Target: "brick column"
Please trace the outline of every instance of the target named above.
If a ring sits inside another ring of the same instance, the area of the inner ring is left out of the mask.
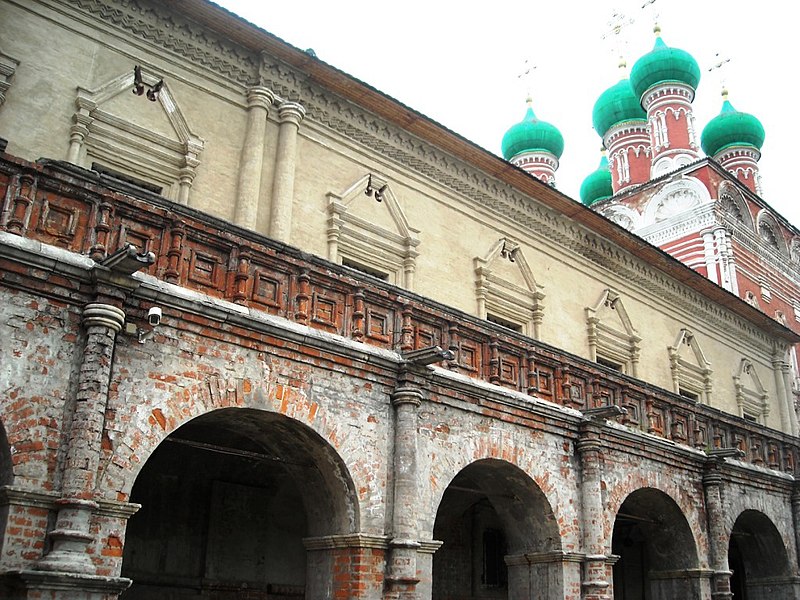
[[[36,565],[37,570],[92,574],[94,567],[86,551],[93,538],[90,532],[90,520],[98,505],[94,500],[95,480],[99,464],[102,437],[116,334],[123,326],[126,314],[120,309],[108,304],[93,303],[85,306],[83,313],[83,324],[86,331],[86,340],[76,396],[76,402],[68,437],[61,495],[55,527],[50,533],[53,548]]]
[[[725,512],[722,499],[722,476],[719,470],[720,466],[716,459],[710,459],[706,464],[706,469],[703,479],[709,535],[709,549],[712,572],[712,599],[717,600],[723,600],[732,598],[730,583],[732,573],[729,568],[727,557],[728,553],[728,539],[725,528]]]
[[[284,102],[279,105],[278,110],[280,126],[275,166],[270,221],[270,236],[277,240],[285,242],[290,242],[295,171],[297,148],[297,136],[300,122],[306,114],[303,106],[295,102]]]
[[[585,600],[611,600],[610,585],[609,558],[606,554],[606,548],[610,545],[604,532],[604,515],[601,491],[602,477],[602,458],[600,432],[602,427],[593,421],[586,421],[581,425],[580,436],[577,446],[582,468],[581,497],[583,517],[583,543],[585,552],[581,598]]]
[[[417,573],[417,554],[420,544],[418,540],[417,516],[417,410],[420,405],[422,397],[421,392],[413,386],[402,385],[397,388],[392,396],[392,403],[395,409],[395,423],[393,473],[394,477],[392,536],[389,546],[390,553],[386,576],[387,588],[385,598],[395,600],[416,600],[417,596],[416,586],[419,581]]]
[[[247,95],[248,117],[244,141],[240,161],[235,215],[234,219],[235,223],[249,229],[255,229],[257,222],[259,203],[267,118],[269,108],[274,100],[274,94],[267,87],[257,86],[248,90]]]

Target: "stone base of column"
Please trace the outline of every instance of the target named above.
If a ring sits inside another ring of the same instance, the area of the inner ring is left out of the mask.
[[[713,600],[730,600],[733,596],[730,583],[732,572],[730,571],[713,571],[711,578],[711,596]]]
[[[36,564],[36,569],[61,573],[66,572],[90,574],[95,570],[90,557],[86,551],[88,546],[94,539],[90,532],[90,519],[98,506],[96,502],[77,499],[62,499],[57,502],[59,509],[55,529],[50,532],[49,536],[52,541],[52,550]]]
[[[371,600],[380,600],[384,586],[384,578],[388,541],[386,537],[366,534],[346,534],[315,537],[303,539],[307,554],[306,598],[341,598]]]
[[[72,573],[63,573],[27,570],[7,572],[0,577],[0,593],[6,593],[8,600],[110,600],[118,598],[120,594],[130,586],[132,580],[125,578],[103,577]]]
[[[569,597],[576,597],[571,581],[575,575],[570,571],[575,571],[584,557],[580,554],[557,551],[550,551],[508,555],[504,558],[508,569],[508,593],[510,598],[535,598],[545,600],[559,600]]]
[[[387,568],[385,600],[417,600],[417,586],[420,580],[417,573],[417,553],[420,548],[420,543],[416,540],[393,538],[390,543],[390,554]]]
[[[583,578],[581,585],[581,598],[584,600],[611,600],[612,596],[612,568],[619,557],[614,555],[610,556],[602,555],[586,555],[584,559]]]

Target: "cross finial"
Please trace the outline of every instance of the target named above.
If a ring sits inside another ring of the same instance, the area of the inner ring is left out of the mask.
[[[627,29],[631,25],[635,22],[633,18],[627,16],[619,10],[613,9],[610,19],[606,23],[607,28],[601,37],[601,39],[610,41],[612,52],[620,57],[621,62],[623,60],[628,42],[628,36],[623,34]]]
[[[644,10],[650,10],[654,24],[654,31],[658,34],[660,33],[660,29],[658,23],[660,16],[659,12],[655,9],[654,5],[657,0],[645,0],[641,7]]]
[[[724,74],[727,69],[727,65],[732,61],[729,57],[725,58],[721,58],[720,53],[716,53],[714,57],[715,63],[708,68],[708,72],[718,71],[719,73],[720,84],[723,90],[723,94],[726,98],[727,92],[725,82],[725,76]]]
[[[524,85],[526,96],[529,100],[531,96],[531,82],[533,78],[534,72],[537,68],[537,65],[533,64],[530,59],[525,59],[523,62],[523,69],[517,77],[520,82]]]

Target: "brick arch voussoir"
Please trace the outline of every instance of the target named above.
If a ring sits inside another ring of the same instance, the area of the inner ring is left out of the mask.
[[[160,403],[144,403],[136,406],[136,416],[131,419],[126,429],[108,434],[107,443],[113,448],[100,466],[98,493],[109,499],[127,501],[136,479],[147,460],[161,443],[173,432],[193,419],[216,410],[231,408],[252,408],[278,413],[298,421],[314,430],[338,452],[344,435],[333,423],[319,404],[309,399],[304,389],[262,381],[258,382],[245,378],[226,378],[212,376],[194,386],[178,388]]]
[[[637,491],[649,488],[659,491],[671,499],[676,505],[687,523],[695,544],[695,548],[707,547],[708,541],[706,533],[705,515],[689,499],[690,495],[686,494],[685,486],[681,486],[679,481],[652,470],[641,469],[636,472],[634,476],[628,478],[625,482],[617,483],[608,491],[604,527],[609,534],[607,537],[610,551],[611,537],[616,516],[619,512],[624,501],[632,494]]]
[[[569,514],[569,507],[559,502],[559,490],[570,483],[558,479],[550,465],[538,459],[541,455],[525,445],[530,441],[530,432],[515,434],[504,431],[477,435],[459,441],[446,453],[438,454],[432,462],[429,480],[430,487],[429,491],[431,516],[428,534],[432,534],[438,509],[441,504],[445,491],[458,474],[471,465],[484,460],[491,459],[501,461],[517,468],[529,477],[542,494],[559,528],[559,534],[564,543],[580,535],[576,526],[578,522],[577,515]]]

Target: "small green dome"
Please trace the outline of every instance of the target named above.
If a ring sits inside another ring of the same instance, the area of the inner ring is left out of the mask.
[[[728,93],[724,92],[722,109],[719,115],[712,119],[705,127],[701,136],[701,146],[707,156],[712,157],[728,146],[751,146],[760,150],[765,138],[765,131],[760,121],[754,116],[747,113],[736,111],[727,98]]]
[[[598,168],[586,177],[582,183],[579,194],[583,205],[588,207],[599,201],[607,199],[613,195],[612,178],[607,157],[603,154]]]
[[[646,112],[642,109],[639,99],[635,94],[628,79],[623,79],[602,93],[595,103],[592,114],[592,120],[595,131],[602,137],[616,124],[634,120],[646,120]]]
[[[530,104],[523,120],[510,128],[503,137],[501,147],[504,158],[508,160],[521,153],[527,152],[546,151],[560,158],[563,152],[564,144],[563,136],[557,128],[551,124],[540,120],[535,115]]]
[[[659,83],[666,82],[678,82],[686,84],[693,89],[697,89],[701,74],[699,66],[693,57],[687,52],[680,49],[667,47],[659,35],[656,39],[654,49],[640,58],[634,65],[631,71],[630,80],[636,97],[640,99],[649,88]]]

